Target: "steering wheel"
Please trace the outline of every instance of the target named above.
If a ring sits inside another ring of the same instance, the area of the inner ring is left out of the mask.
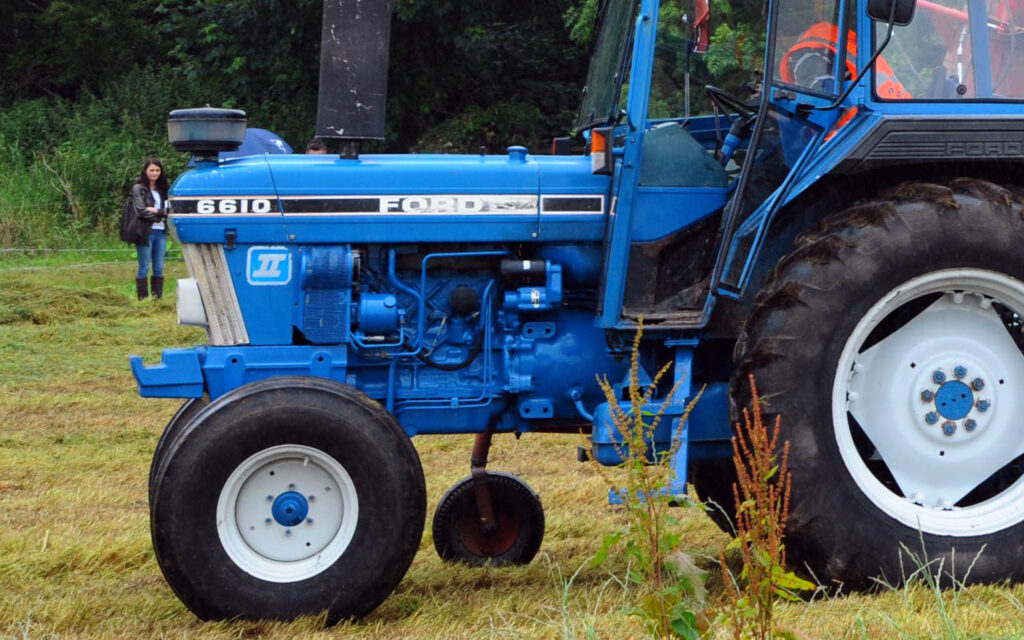
[[[738,97],[720,88],[710,85],[705,85],[705,91],[715,107],[726,113],[731,113],[745,119],[749,119],[755,116],[757,112]]]
[[[728,165],[737,144],[736,138],[744,139],[749,136],[751,127],[756,119],[757,111],[751,108],[739,98],[732,94],[712,85],[705,85],[705,91],[717,111],[734,115],[728,138],[722,135],[719,118],[715,117],[716,146],[715,157],[724,166]]]

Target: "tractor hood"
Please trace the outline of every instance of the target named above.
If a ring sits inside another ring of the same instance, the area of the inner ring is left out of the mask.
[[[610,178],[591,174],[589,158],[580,156],[530,156],[523,147],[510,147],[508,155],[364,155],[354,160],[322,155],[267,155],[201,163],[175,181],[169,197],[172,223],[181,242],[286,242],[315,243],[414,242],[602,240]]]

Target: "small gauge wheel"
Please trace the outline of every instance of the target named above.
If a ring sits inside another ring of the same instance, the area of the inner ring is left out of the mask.
[[[475,566],[490,565],[529,564],[539,549],[544,535],[544,513],[539,497],[527,484],[513,475],[497,472],[488,472],[484,477],[490,496],[494,518],[493,526],[487,530],[481,525],[475,484],[471,476],[462,479],[448,490],[437,507],[433,523],[433,538],[437,553],[445,562],[456,562]]]

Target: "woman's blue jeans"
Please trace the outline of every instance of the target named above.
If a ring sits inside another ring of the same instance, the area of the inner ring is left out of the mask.
[[[164,263],[166,248],[166,231],[161,229],[155,229],[150,232],[148,243],[136,244],[138,263],[137,279],[146,278],[151,265],[154,277],[163,277]]]

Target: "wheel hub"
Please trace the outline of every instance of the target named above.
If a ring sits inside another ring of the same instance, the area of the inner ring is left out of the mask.
[[[252,575],[269,581],[288,582],[304,579],[321,571],[343,553],[353,535],[358,518],[358,499],[351,478],[339,463],[319,450],[301,445],[282,445],[258,452],[237,467],[223,487],[218,505],[218,532],[225,549],[236,564]]]
[[[982,365],[963,354],[957,361],[940,363],[918,368],[919,372],[916,377],[912,405],[917,417],[915,421],[929,440],[941,442],[944,447],[956,442],[963,442],[973,437],[981,437],[979,427],[987,424],[992,413],[988,412],[993,403],[986,393],[985,379],[992,376]],[[969,362],[971,366],[965,366],[965,362]],[[948,353],[944,359],[950,358]]]
[[[964,418],[970,413],[973,403],[973,394],[969,386],[958,380],[944,383],[935,394],[935,406],[940,415],[950,420],[959,420]]]
[[[288,491],[281,494],[274,500],[271,511],[274,519],[278,524],[288,527],[294,526],[305,520],[309,510],[309,504],[306,498],[301,494],[295,491]]]

